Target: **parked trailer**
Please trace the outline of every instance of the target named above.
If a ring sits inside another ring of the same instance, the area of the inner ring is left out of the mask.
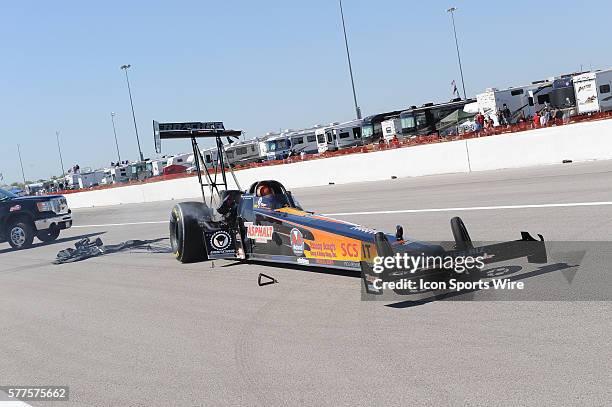
[[[579,114],[598,112],[603,112],[612,110],[612,95],[611,91],[612,79],[612,69],[603,70],[581,74],[573,77],[573,82],[575,91],[577,108]]]
[[[489,88],[484,92],[476,96],[480,112],[493,120],[495,126],[500,125],[502,119],[498,117],[497,111],[504,109],[504,103],[511,112],[511,122],[514,122],[522,112],[525,117],[530,117],[550,103],[550,94],[553,90],[552,83],[547,81],[543,81],[539,83],[500,90],[495,88]]]

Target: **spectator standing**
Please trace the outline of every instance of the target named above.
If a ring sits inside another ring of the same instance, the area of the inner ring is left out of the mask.
[[[510,110],[507,105],[507,104],[504,103],[503,106],[502,113],[506,125],[510,125],[511,123],[511,114]]]
[[[533,123],[535,127],[539,127],[540,123],[540,117],[537,111],[536,111],[533,117]]]
[[[503,115],[501,107],[500,109],[499,107],[496,113],[497,117],[498,125],[500,125],[500,126],[505,124]]]

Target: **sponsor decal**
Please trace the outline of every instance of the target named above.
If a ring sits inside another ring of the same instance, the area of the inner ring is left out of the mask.
[[[290,241],[291,247],[293,251],[296,256],[302,256],[304,253],[304,239],[302,234],[300,230],[296,228],[292,228],[290,232]]]
[[[209,259],[227,258],[236,257],[236,250],[234,237],[228,231],[222,230],[212,232],[204,232],[205,238],[205,243]]]
[[[230,246],[231,242],[231,237],[229,233],[225,231],[217,231],[210,237],[210,242],[212,249],[220,251],[226,249]]]
[[[352,268],[359,268],[361,267],[359,262],[348,261],[344,261],[343,264],[344,266]]]
[[[341,256],[344,257],[352,258],[356,258],[356,259],[360,257],[360,245],[357,243],[341,243],[340,247],[341,249]]]
[[[310,264],[309,260],[306,258],[297,258],[297,263],[299,264],[306,265]]]
[[[15,205],[11,207],[10,206],[9,212],[12,212],[21,210],[21,206],[19,205]]]
[[[309,243],[310,249],[310,254],[312,257],[325,258],[337,258],[336,252],[337,248],[335,243],[319,242],[313,242]]]
[[[247,238],[253,239],[257,242],[264,243],[271,240],[274,230],[273,226],[256,225],[252,223],[244,223],[247,228]]]

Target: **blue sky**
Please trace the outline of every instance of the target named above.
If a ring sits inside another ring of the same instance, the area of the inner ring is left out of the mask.
[[[21,145],[26,176],[30,181],[61,173],[54,132],[60,130],[65,166],[104,166],[116,159],[110,112],[117,112],[117,129],[122,158],[138,158],[125,79],[119,65],[131,63],[130,78],[141,142],[146,157],[154,156],[151,120],[166,121],[222,120],[229,127],[245,130],[248,139],[269,131],[353,119],[354,112],[337,0],[283,1],[268,0],[198,1],[22,1],[1,3],[0,41],[3,57],[0,64],[1,170],[5,182],[21,181],[16,145]],[[451,4],[459,7],[456,18],[468,96],[472,96],[490,86],[507,87],[589,67],[604,68],[612,66],[608,26],[599,16],[612,14],[611,2],[514,1],[510,2],[470,1],[343,0],[358,99],[364,115],[431,101],[450,100],[450,81],[459,77],[449,16],[445,11]],[[164,154],[189,150],[189,143],[176,141],[164,145]]]

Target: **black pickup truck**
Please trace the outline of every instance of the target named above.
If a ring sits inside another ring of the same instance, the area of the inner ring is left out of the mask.
[[[36,196],[20,197],[0,188],[0,243],[7,241],[14,249],[21,249],[29,247],[35,237],[44,242],[56,240],[62,230],[72,227],[72,215],[64,196]]]

